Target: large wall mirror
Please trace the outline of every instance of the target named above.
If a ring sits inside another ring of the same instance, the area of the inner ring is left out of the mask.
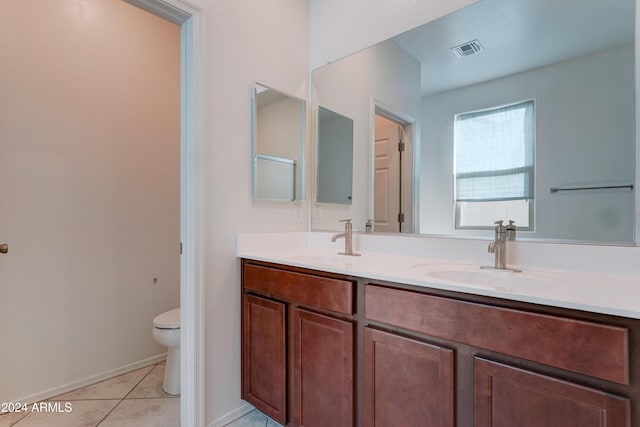
[[[354,120],[353,199],[348,211],[332,212],[330,207],[314,208],[313,229],[334,229],[334,217],[349,215],[354,221],[354,229],[363,230],[368,219],[375,218],[376,231],[396,231],[434,235],[491,237],[493,220],[514,218],[521,231],[518,238],[549,241],[634,245],[635,167],[635,0],[481,0],[472,5],[352,55],[312,71],[313,103],[343,112]],[[400,192],[400,200],[410,200],[410,205],[396,202],[398,215],[386,215],[399,223],[390,228],[378,227],[380,197],[377,192],[379,147],[383,136],[376,123],[380,110],[395,123],[400,153],[399,174],[388,188]]]
[[[305,138],[305,101],[256,83],[253,98],[253,194],[255,200],[276,201],[293,201],[304,200],[304,185],[303,150]]]

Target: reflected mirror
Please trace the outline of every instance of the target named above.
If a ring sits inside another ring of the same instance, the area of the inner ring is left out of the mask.
[[[305,137],[305,101],[264,86],[256,84],[253,99],[253,195],[255,200],[286,201],[292,201],[303,200],[303,179],[304,173],[302,165],[304,141]]]
[[[317,178],[316,201],[320,203],[343,204],[350,205],[352,201],[352,172],[353,150],[353,120],[342,115],[320,106],[317,113],[317,154],[317,163],[316,168]]]
[[[353,218],[354,228],[363,232],[368,219],[378,215],[377,165],[376,142],[380,139],[375,126],[377,112],[382,111],[406,131],[404,145],[411,155],[405,155],[399,170],[413,170],[410,189],[404,191],[412,206],[398,205],[396,219],[412,218],[410,225],[392,227],[399,231],[433,235],[492,237],[492,220],[517,218],[521,225],[518,239],[609,244],[634,244],[635,136],[634,0],[481,0],[468,7],[313,71],[313,104],[329,105],[354,119],[353,204],[347,212],[316,206],[312,223],[314,229],[339,229],[338,216]],[[400,182],[387,187],[402,191],[404,183]]]

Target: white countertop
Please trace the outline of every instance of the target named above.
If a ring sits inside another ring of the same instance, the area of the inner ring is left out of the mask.
[[[356,245],[356,251],[363,255],[357,257],[337,255],[340,245],[321,245],[316,242],[326,240],[326,233],[320,233],[320,239],[310,233],[275,233],[271,234],[244,234],[238,236],[237,257],[354,276],[432,288],[493,297],[640,319],[640,277],[635,274],[612,274],[597,272],[533,267],[517,264],[523,271],[519,273],[487,270],[480,269],[480,265],[491,264],[492,258],[483,253],[481,262],[468,256],[464,259],[431,256],[402,254],[368,250],[367,244]]]

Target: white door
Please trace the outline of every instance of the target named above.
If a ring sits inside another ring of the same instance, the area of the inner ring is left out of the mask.
[[[400,125],[380,115],[376,115],[375,130],[375,168],[374,191],[374,230],[380,232],[401,232],[401,225],[398,220],[401,209],[400,153],[399,148],[401,129]]]
[[[394,121],[379,114],[375,114],[374,183],[374,231],[409,233],[413,231],[413,143],[413,119]]]

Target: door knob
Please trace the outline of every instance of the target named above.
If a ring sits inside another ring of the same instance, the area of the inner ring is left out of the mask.
[[[8,252],[8,244],[0,244],[0,253],[4,253],[3,254]]]

